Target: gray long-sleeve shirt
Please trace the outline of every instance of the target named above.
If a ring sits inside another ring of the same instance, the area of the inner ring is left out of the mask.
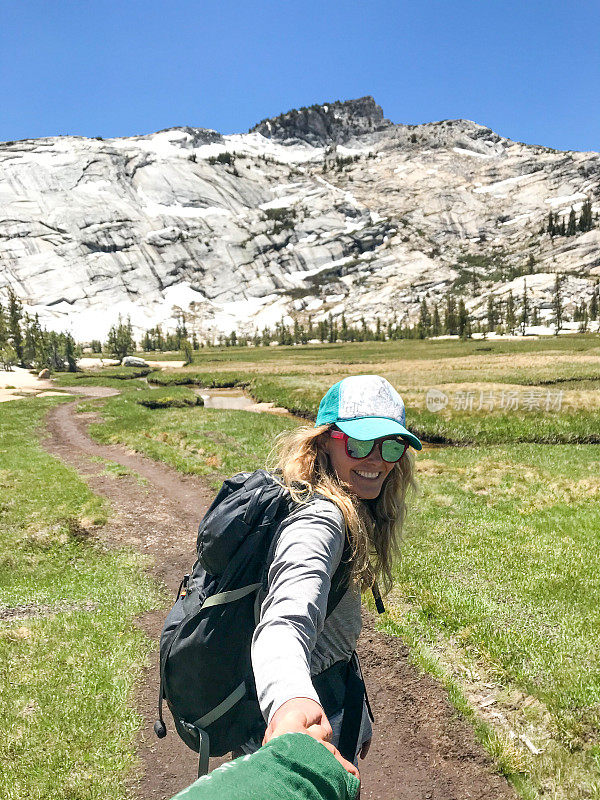
[[[264,717],[268,721],[283,703],[294,697],[307,697],[319,701],[310,678],[341,659],[348,660],[355,648],[361,628],[360,591],[352,584],[332,613],[326,618],[327,601],[332,577],[341,560],[344,543],[344,522],[342,513],[334,503],[324,499],[318,499],[294,510],[282,525],[268,577],[268,590],[261,604],[260,619],[254,634],[252,646],[252,662],[259,702]]]

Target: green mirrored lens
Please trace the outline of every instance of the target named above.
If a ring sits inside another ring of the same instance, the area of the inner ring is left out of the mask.
[[[359,440],[348,437],[347,442],[347,451],[350,456],[354,458],[364,458],[370,453],[374,445],[374,440]]]
[[[386,462],[393,462],[399,460],[402,456],[406,448],[406,444],[401,440],[389,439],[383,441],[381,449],[382,457]]]

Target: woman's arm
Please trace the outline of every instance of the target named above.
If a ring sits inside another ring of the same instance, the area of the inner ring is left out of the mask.
[[[340,562],[344,543],[344,524],[342,514],[334,504],[324,500],[316,500],[292,513],[281,529],[268,577],[268,591],[262,603],[260,619],[253,638],[252,661],[259,702],[265,719],[270,723],[278,709],[293,698],[311,701],[324,715],[310,677],[310,657],[317,638],[323,627],[332,575]]]

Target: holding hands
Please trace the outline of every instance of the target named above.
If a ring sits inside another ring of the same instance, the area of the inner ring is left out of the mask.
[[[332,730],[328,719],[320,704],[309,698],[292,698],[280,706],[272,718],[265,733],[263,744],[266,744],[269,740],[285,733],[300,732],[310,735],[325,746],[348,772],[360,779],[360,775],[357,768],[343,757],[336,747],[331,744]]]

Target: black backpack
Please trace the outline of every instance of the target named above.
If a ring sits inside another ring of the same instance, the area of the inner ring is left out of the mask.
[[[277,540],[276,533],[281,523],[297,505],[288,492],[269,472],[259,470],[253,473],[241,473],[226,480],[199,526],[197,545],[198,559],[191,574],[184,577],[175,603],[165,622],[160,641],[160,677],[159,718],[154,727],[159,739],[167,735],[162,713],[163,697],[169,706],[178,734],[189,747],[199,753],[199,774],[207,773],[209,756],[221,756],[238,748],[252,737],[263,737],[265,725],[258,703],[250,656],[251,639],[259,616],[259,590],[267,587],[268,570]],[[349,587],[350,549],[346,540],[341,562],[332,579],[327,608],[328,616]]]

